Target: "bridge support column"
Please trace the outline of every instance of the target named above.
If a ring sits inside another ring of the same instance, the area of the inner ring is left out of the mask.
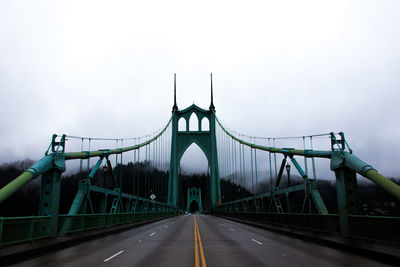
[[[39,215],[44,216],[51,216],[50,223],[48,231],[50,236],[54,237],[58,235],[58,227],[59,205],[60,198],[61,180],[61,175],[64,170],[65,172],[65,162],[64,158],[56,154],[53,157],[53,168],[46,172],[42,176],[41,187],[41,191],[39,211]]]
[[[348,236],[350,234],[351,230],[349,226],[348,217],[349,213],[354,215],[359,214],[359,202],[357,186],[356,172],[348,168],[344,167],[344,161],[341,155],[337,154],[331,158],[331,169],[335,171],[336,179],[336,184],[338,204],[340,227],[341,234],[344,236]]]

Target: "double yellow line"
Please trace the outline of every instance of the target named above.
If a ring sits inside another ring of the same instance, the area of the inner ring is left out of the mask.
[[[195,246],[195,267],[200,267],[199,252],[200,249],[201,265],[202,267],[206,267],[206,263],[204,255],[203,247],[202,245],[201,238],[197,221],[195,214],[193,217],[194,219],[194,228]]]

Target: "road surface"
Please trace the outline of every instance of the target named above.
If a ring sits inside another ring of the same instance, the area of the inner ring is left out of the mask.
[[[203,215],[190,215],[166,219],[103,238],[90,241],[59,251],[39,256],[12,266],[131,266],[162,267],[173,266],[215,267],[256,266],[385,266],[387,265],[360,256],[276,233],[216,217]]]

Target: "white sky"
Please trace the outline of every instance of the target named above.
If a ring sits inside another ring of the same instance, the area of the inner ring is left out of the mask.
[[[399,111],[400,59],[400,1],[74,1],[25,1],[3,0],[0,4],[0,163],[26,158],[39,159],[47,147],[53,133],[103,137],[131,137],[150,133],[162,127],[170,117],[173,97],[173,72],[178,74],[178,106],[183,109],[194,102],[205,109],[209,106],[209,73],[214,72],[215,104],[218,116],[228,127],[247,134],[259,136],[288,136],[343,131],[355,153],[387,176],[399,176],[400,158],[397,153],[400,143]]]

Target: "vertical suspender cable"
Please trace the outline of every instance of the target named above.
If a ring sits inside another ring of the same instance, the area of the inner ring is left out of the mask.
[[[275,178],[276,180],[278,175],[277,172],[277,163],[276,158],[276,154],[274,151],[274,159],[275,173]],[[273,138],[273,146],[275,149],[276,145],[275,138]]]
[[[254,149],[255,166],[255,170],[256,184],[256,194],[259,194],[260,193],[258,189],[259,188],[258,181],[258,175],[257,160],[257,149]]]
[[[305,172],[308,178],[308,169],[307,160],[306,156],[304,156],[305,170]],[[306,148],[305,136],[301,137],[303,138],[303,148],[305,152]]]
[[[233,199],[231,200],[236,200],[237,198],[237,177],[238,179],[237,174],[238,176],[237,169],[237,163],[236,146],[236,141],[233,141],[234,160],[234,192]]]
[[[80,174],[81,178],[80,176],[81,180],[83,178],[82,171],[82,166],[83,160],[81,157],[80,162]],[[81,153],[83,150],[83,146],[84,138],[82,138],[81,141]]]
[[[243,167],[243,192],[245,197],[246,195],[246,173],[245,169],[246,171],[245,164],[245,157],[244,150],[244,146],[242,143],[242,151]]]
[[[90,170],[90,157],[88,157],[87,164],[87,174],[89,174]],[[88,145],[88,150],[90,153],[91,145],[91,138],[89,138]]]
[[[137,188],[138,194],[136,195],[140,196],[141,195],[140,184],[141,175],[140,174],[141,165],[140,160],[140,148],[138,148],[138,150],[137,155],[138,153],[137,159],[138,163],[137,161]],[[140,139],[141,139],[139,136],[138,142],[140,145]]]
[[[227,181],[227,193],[228,191],[227,197],[227,201],[229,201],[231,197],[231,188],[232,170],[232,163],[231,158],[232,160],[231,148],[230,143],[231,145],[231,138],[232,137],[228,136],[227,144],[228,148],[228,163],[229,173],[228,175],[229,179]]]
[[[235,156],[234,145],[235,141],[231,138],[231,143],[232,161],[233,164],[232,169],[232,173],[231,190],[231,197],[230,201],[234,200],[236,198],[234,197],[235,191],[235,186],[236,168]]]
[[[160,141],[158,137],[156,140],[156,193],[157,193],[156,195],[159,199],[160,195],[160,182],[161,184],[160,177],[160,165],[159,167],[160,161]]]
[[[313,175],[313,179],[316,181],[317,180],[315,166],[315,159],[316,158],[312,157],[312,163]],[[310,136],[310,142],[311,150],[313,150],[313,147],[312,136]]]
[[[243,189],[241,188],[243,176],[242,159],[241,149],[241,145],[242,144],[238,143],[239,160],[240,175],[240,178],[238,184],[238,185],[240,192],[239,196],[241,199],[243,192],[242,194]]]
[[[151,155],[152,157],[151,148],[151,143],[149,143],[148,146],[148,176],[147,180],[148,184],[148,189],[146,197],[147,198],[149,197],[152,189],[151,186],[152,186],[151,181],[152,174],[151,171]],[[149,136],[146,138],[149,139]]]
[[[118,182],[119,178],[118,180],[119,176],[118,169],[118,155],[116,152],[115,157],[115,165],[114,170],[116,182]],[[118,139],[116,139],[116,149],[118,149]]]
[[[133,151],[133,162],[132,166],[133,166],[132,170],[133,174],[133,195],[136,195],[136,170],[137,166],[136,161],[136,155],[137,151],[135,148]],[[135,137],[134,139],[134,145],[136,145],[137,144],[136,139]]]
[[[123,154],[121,151],[120,159],[121,163],[120,164],[120,187],[122,193],[123,179]],[[123,148],[123,139],[121,139],[121,146],[119,147]]]
[[[267,152],[269,153],[269,162],[270,178],[270,189],[271,195],[272,197],[273,189],[273,184],[272,171],[272,167],[271,152]],[[270,140],[268,137],[268,145],[270,148]]]
[[[251,156],[250,154],[251,162],[250,161],[251,165],[251,178],[252,184],[251,191],[253,195],[254,193],[254,183],[253,179],[254,181],[253,174],[253,149],[254,148],[250,147],[250,152]],[[253,143],[252,138],[250,138],[250,142]]]
[[[153,168],[151,180],[151,192],[154,193],[155,191],[155,179],[156,163],[156,151],[155,153],[156,144],[154,140],[152,143],[151,142],[153,148],[152,151],[152,156]]]

